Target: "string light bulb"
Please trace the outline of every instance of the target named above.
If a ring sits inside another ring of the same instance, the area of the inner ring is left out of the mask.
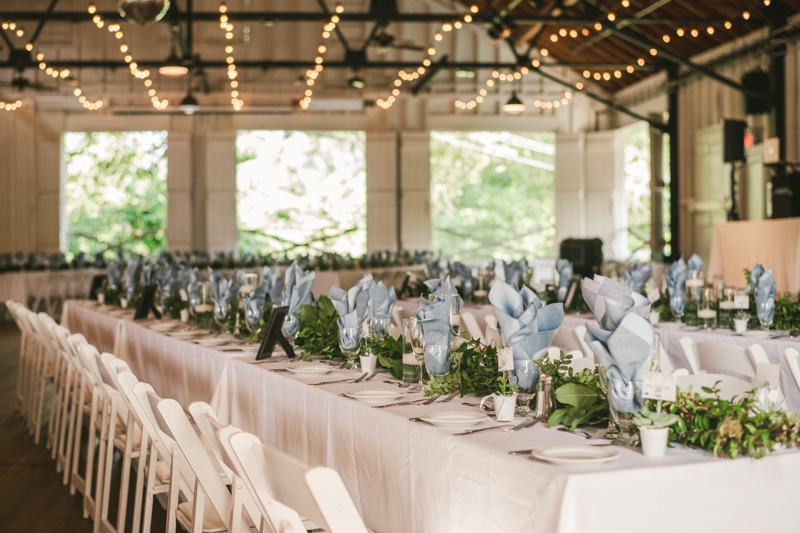
[[[745,20],[749,20],[750,16],[750,13],[748,11],[744,11],[742,17]]]

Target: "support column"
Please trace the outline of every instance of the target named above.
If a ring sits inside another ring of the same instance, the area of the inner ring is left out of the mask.
[[[236,214],[236,131],[215,131],[211,128],[205,135],[204,150],[200,156],[204,162],[205,188],[205,250],[211,253],[219,251],[227,252],[231,251],[238,252],[238,244]]]
[[[585,163],[586,167],[586,202],[587,238],[599,237],[603,242],[604,257],[608,259],[625,260],[629,254],[627,242],[627,213],[624,200],[622,150],[620,145],[621,137],[619,129],[599,132],[593,132],[586,135]]]
[[[36,160],[35,164],[36,198],[35,203],[36,215],[36,250],[52,253],[67,249],[67,231],[65,215],[65,176],[62,176],[61,149],[62,112],[46,112],[40,110],[36,115]]]
[[[399,249],[399,226],[398,209],[399,205],[397,163],[397,134],[393,132],[384,133],[368,133],[366,137],[367,197],[367,253],[378,251],[395,250]]]
[[[586,234],[586,176],[584,163],[585,151],[585,137],[583,133],[571,135],[558,134],[556,138],[555,167],[554,178],[555,184],[555,226],[555,256],[558,257],[560,244],[566,238],[583,238]]]
[[[400,225],[400,248],[411,251],[431,249],[430,179],[430,153],[429,134],[425,132],[404,132],[399,134],[399,145],[400,205],[401,210]]]
[[[193,219],[192,179],[193,173],[191,122],[193,117],[175,117],[172,124],[172,128],[168,131],[168,146],[166,155],[168,160],[167,195],[167,225],[166,229],[167,243],[167,248],[172,251],[189,251],[193,249]]]
[[[650,168],[651,178],[650,182],[651,202],[651,224],[650,245],[653,260],[663,260],[665,240],[664,233],[664,201],[665,185],[663,171],[663,131],[657,128],[650,127]],[[654,113],[650,115],[651,120],[655,121],[659,119],[659,114]]]

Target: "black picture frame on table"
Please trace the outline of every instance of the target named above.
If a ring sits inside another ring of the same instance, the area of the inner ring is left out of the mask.
[[[145,286],[140,297],[134,317],[134,320],[141,320],[146,319],[151,311],[157,319],[161,319],[162,315],[155,305],[155,300],[158,286],[153,284]]]
[[[580,281],[579,277],[574,277],[571,282],[569,286],[568,291],[564,303],[564,312],[567,313],[571,308],[574,301],[574,298],[578,288]]]
[[[92,279],[89,295],[89,300],[97,300],[97,294],[99,289],[103,286],[107,279],[107,274],[95,274]]]
[[[271,313],[269,322],[258,351],[256,358],[257,362],[271,357],[274,351],[276,343],[279,343],[286,353],[289,358],[294,358],[295,354],[292,345],[285,337],[282,331],[282,327],[284,320],[288,313],[288,306],[274,307]]]

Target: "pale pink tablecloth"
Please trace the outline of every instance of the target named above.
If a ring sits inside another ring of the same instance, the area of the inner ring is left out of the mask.
[[[696,450],[673,448],[661,459],[644,458],[637,450],[619,448],[620,459],[605,465],[568,469],[550,465],[522,456],[508,456],[507,451],[562,444],[586,445],[584,438],[545,428],[544,424],[515,433],[491,431],[465,437],[453,437],[456,432],[408,420],[435,411],[476,411],[458,402],[377,410],[338,395],[351,389],[394,388],[377,380],[356,385],[339,383],[313,388],[306,383],[332,378],[355,377],[358,371],[336,371],[326,377],[296,377],[267,371],[289,363],[249,364],[252,355],[233,357],[216,349],[176,340],[126,319],[116,319],[119,351],[140,379],[151,383],[158,394],[178,400],[185,407],[193,401],[210,401],[224,423],[232,423],[309,463],[330,466],[338,471],[368,527],[381,533],[542,533],[611,533],[647,531],[657,533],[721,531],[790,531],[795,520],[793,508],[800,471],[800,452],[779,453],[757,461],[716,459]],[[89,335],[105,335],[116,329],[108,317],[70,301],[65,314],[70,325],[82,324]],[[653,517],[653,501],[666,508],[681,510]],[[93,329],[85,324],[94,322],[105,325]]]
[[[108,312],[118,310],[118,308],[107,307],[104,312],[98,307],[84,306],[82,301],[68,300],[64,305],[60,323],[72,333],[80,333],[102,353],[107,352],[116,354],[118,348],[116,344],[118,338],[121,318],[109,315]]]
[[[750,269],[758,262],[766,268],[772,267],[778,293],[786,291],[796,295],[800,290],[800,218],[757,221],[741,221],[720,223],[715,227],[706,277],[710,283],[716,275],[722,276],[727,286],[744,288],[747,282],[742,269]]]

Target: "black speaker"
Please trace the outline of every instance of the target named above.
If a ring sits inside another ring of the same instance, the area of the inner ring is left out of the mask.
[[[575,275],[592,278],[594,274],[600,273],[603,261],[602,240],[598,238],[588,239],[574,239],[570,238],[562,241],[560,247],[560,257],[569,260],[573,266],[573,271]]]
[[[800,172],[787,173],[780,167],[776,167],[772,179],[772,218],[781,218],[800,217]]]
[[[743,121],[729,120],[724,120],[724,162],[745,161],[744,144],[744,135],[747,124]]]
[[[767,95],[770,95],[770,78],[768,73],[760,69],[744,74],[741,79],[743,86],[749,90]],[[770,109],[770,102],[766,99],[757,98],[747,94],[743,94],[743,110],[745,115],[767,113]]]

